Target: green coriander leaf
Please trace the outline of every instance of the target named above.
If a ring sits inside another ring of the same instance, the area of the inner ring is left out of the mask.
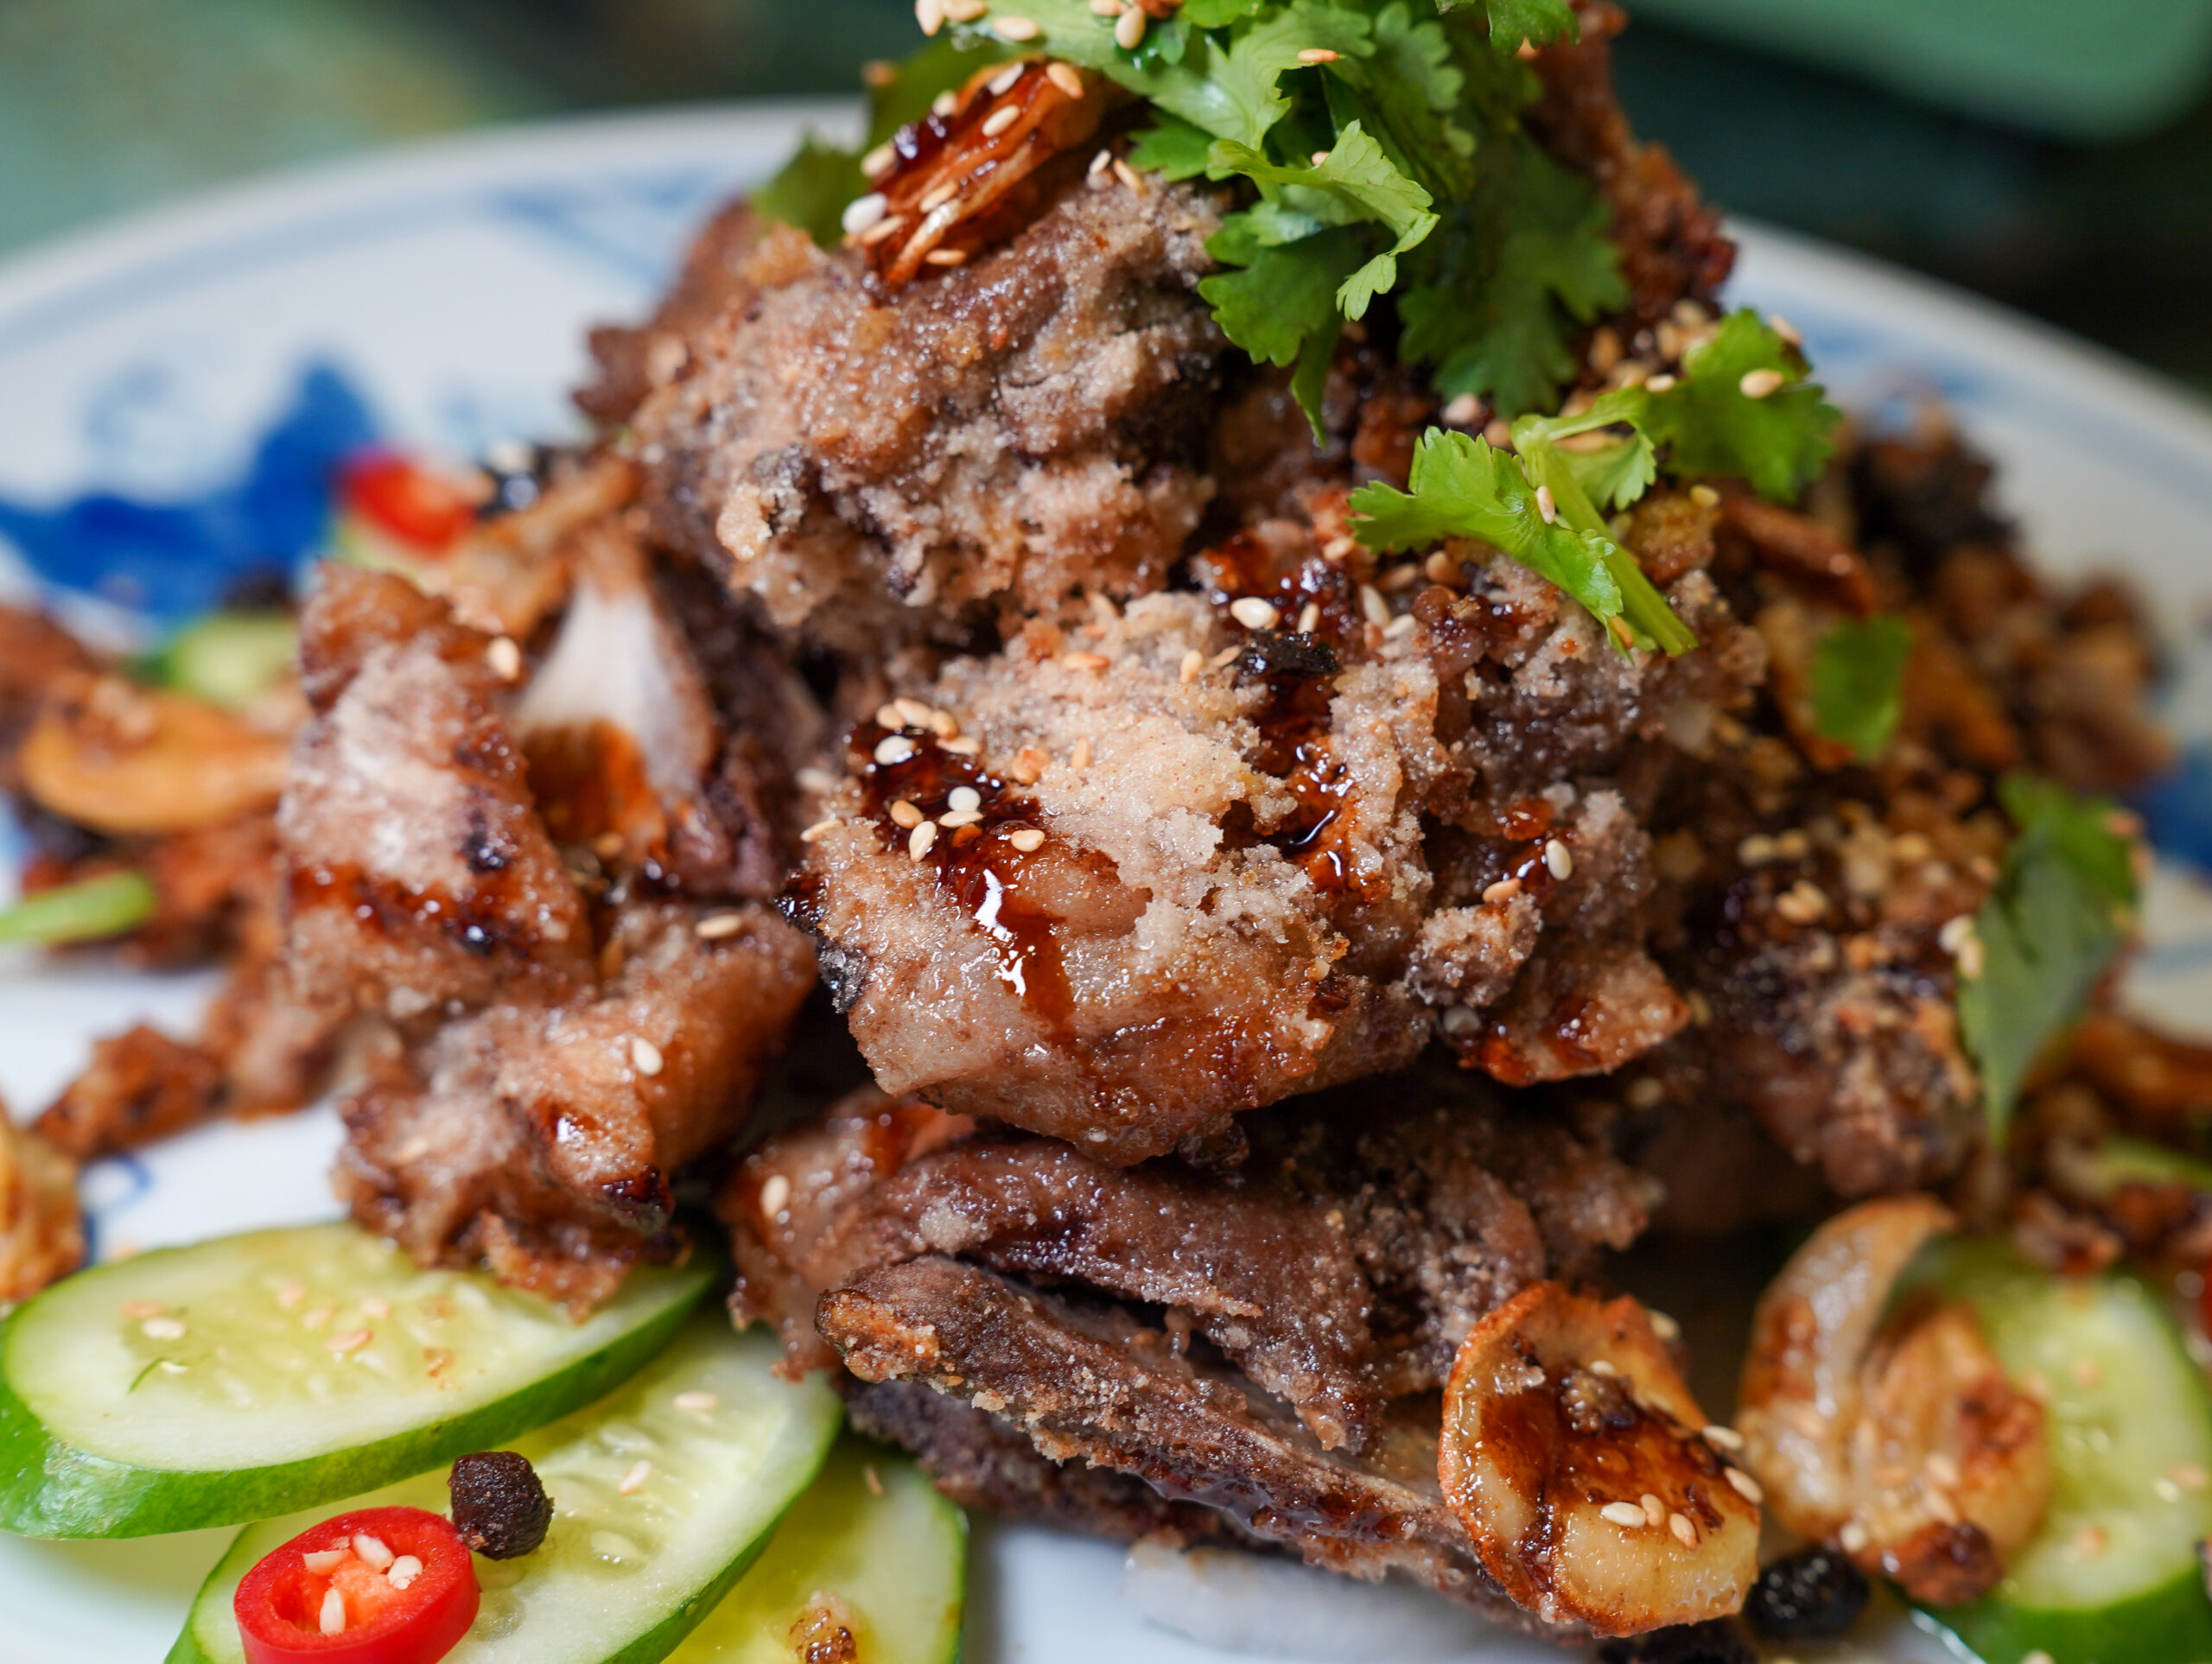
[[[1363,486],[1351,495],[1357,536],[1376,550],[1414,549],[1453,537],[1477,539],[1491,544],[1560,587],[1591,612],[1617,640],[1624,630],[1638,645],[1678,653],[1694,645],[1694,638],[1641,572],[1631,556],[1602,530],[1573,524],[1563,513],[1548,522],[1522,460],[1463,434],[1432,428],[1416,448],[1407,493],[1379,483]]]
[[[1185,0],[1178,14],[1193,28],[1209,29],[1226,26],[1256,11],[1262,0]]]
[[[1328,67],[1324,82],[1329,111],[1339,130],[1357,120],[1378,140],[1396,167],[1441,200],[1465,197],[1476,187],[1475,136],[1457,118],[1466,80],[1442,25],[1432,17],[1414,22],[1402,0],[1393,0],[1374,17],[1373,54],[1364,59],[1345,58]]]
[[[1171,115],[1161,115],[1154,125],[1139,132],[1128,160],[1138,171],[1156,171],[1170,181],[1180,181],[1205,173],[1213,137],[1205,130]]]
[[[1486,0],[1492,48],[1504,54],[1516,52],[1523,39],[1542,47],[1562,38],[1571,41],[1579,40],[1579,25],[1568,0]]]
[[[1567,341],[1573,327],[1626,300],[1618,249],[1608,236],[1609,213],[1592,182],[1552,162],[1522,136],[1515,140],[1516,163],[1502,235],[1487,251],[1460,239],[1424,282],[1411,286],[1400,302],[1405,356],[1434,365],[1433,381],[1442,396],[1481,395],[1508,416],[1550,405],[1575,366]]]
[[[2052,783],[2016,773],[2000,783],[1999,796],[2018,829],[1995,885],[1974,921],[1980,962],[1971,976],[1961,970],[1957,999],[1961,1036],[1981,1075],[1985,1113],[1993,1141],[2003,1145],[2022,1083],[2046,1047],[2080,1017],[2094,988],[2126,937],[2136,891],[2131,845],[2110,829],[2115,805],[2105,800],[2082,800]]]
[[[1301,67],[1298,54],[1309,48],[1332,49],[1348,57],[1363,57],[1370,52],[1370,21],[1360,12],[1297,0],[1293,5],[1236,24],[1226,53],[1214,48],[1202,68],[1213,94],[1203,113],[1186,108],[1173,111],[1221,137],[1257,149],[1290,105],[1276,84],[1285,73]]]
[[[1808,672],[1815,729],[1823,737],[1848,746],[1860,762],[1872,763],[1886,749],[1903,711],[1903,676],[1911,645],[1911,627],[1903,617],[1883,613],[1864,620],[1843,620],[1827,632],[1816,645]]]
[[[1689,476],[1741,476],[1764,496],[1780,502],[1794,499],[1827,462],[1839,413],[1823,401],[1821,387],[1804,380],[1802,364],[1773,330],[1746,308],[1730,315],[1712,337],[1685,356],[1682,374],[1673,388],[1651,396],[1649,429],[1655,441],[1671,447],[1669,471]],[[1743,389],[1745,377],[1782,377],[1781,386],[1754,398]]]
[[[1332,227],[1294,242],[1272,246],[1262,242],[1249,215],[1231,215],[1208,244],[1208,251],[1230,270],[1203,279],[1198,288],[1229,339],[1256,359],[1281,365],[1299,364],[1293,387],[1320,439],[1319,384],[1342,324],[1336,297],[1339,288],[1365,261],[1376,233],[1362,225]]]
[[[1639,430],[1623,441],[1592,450],[1562,451],[1564,464],[1582,490],[1603,509],[1623,510],[1641,499],[1656,479],[1656,452],[1650,440]]]
[[[1367,219],[1380,222],[1396,236],[1417,242],[1437,225],[1427,191],[1397,170],[1376,141],[1355,122],[1342,131],[1335,146],[1313,165],[1286,167],[1274,163],[1253,148],[1227,138],[1217,141],[1211,148],[1210,172],[1217,178],[1236,175],[1253,180],[1274,199],[1326,223],[1348,224]]]
[[[766,219],[795,225],[823,247],[835,247],[843,238],[842,217],[846,206],[869,188],[855,153],[825,145],[810,133],[804,137],[798,150],[774,177],[753,191],[749,200],[754,211]]]

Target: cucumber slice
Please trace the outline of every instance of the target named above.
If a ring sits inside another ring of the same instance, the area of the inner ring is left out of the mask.
[[[296,651],[296,631],[292,619],[282,613],[219,613],[207,615],[181,630],[145,664],[148,673],[158,683],[224,706],[245,705],[271,685],[291,664]]]
[[[671,1655],[670,1664],[785,1664],[811,1655],[852,1656],[872,1664],[951,1664],[958,1658],[963,1605],[967,1531],[964,1514],[938,1493],[912,1462],[849,1435],[841,1440],[814,1485],[793,1508],[759,1562]],[[850,1630],[855,1646],[849,1654],[829,1646],[810,1655],[804,1641],[817,1614],[829,1618],[827,1641],[838,1625]]]
[[[817,1376],[795,1385],[774,1373],[783,1349],[767,1331],[735,1335],[721,1312],[701,1312],[663,1354],[606,1399],[513,1443],[535,1464],[556,1509],[545,1544],[531,1555],[506,1562],[475,1561],[484,1599],[476,1623],[443,1664],[649,1664],[667,1655],[766,1548],[779,1519],[819,1470],[842,1419],[836,1394]],[[244,1530],[200,1590],[168,1664],[244,1664],[232,1602],[238,1582],[258,1559],[317,1521],[349,1508],[399,1503],[445,1512],[446,1473],[437,1470],[362,1497],[267,1521]]]
[[[579,1324],[537,1297],[503,1288],[479,1273],[421,1270],[398,1248],[347,1223],[262,1231],[138,1256],[66,1279],[20,1309],[0,1329],[0,1529],[40,1537],[130,1537],[255,1520],[350,1495],[512,1437],[604,1394],[658,1351],[712,1280],[710,1266],[634,1272],[617,1297]]]
[[[2130,1275],[2068,1280],[2044,1274],[1990,1244],[1951,1243],[1940,1249],[1928,1269],[1930,1281],[1972,1302],[2007,1374],[2048,1396],[2054,1488],[2050,1509],[2038,1534],[2014,1559],[1999,1588],[1981,1602],[1922,1613],[1923,1626],[1946,1632],[1987,1664],[2012,1664],[2039,1650],[2059,1664],[2193,1664],[2212,1658],[2212,1614],[2196,1547],[2212,1530],[2212,1394],[2156,1293]]]

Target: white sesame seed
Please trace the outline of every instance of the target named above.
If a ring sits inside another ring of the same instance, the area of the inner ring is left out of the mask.
[[[1557,518],[1556,504],[1548,486],[1539,486],[1535,493],[1535,503],[1539,514],[1546,524],[1555,524]]]
[[[718,1396],[713,1393],[696,1390],[679,1394],[671,1401],[674,1407],[688,1413],[704,1413],[711,1412],[718,1407]]]
[[[629,1055],[632,1066],[639,1075],[650,1077],[659,1076],[664,1067],[664,1059],[659,1048],[644,1036],[632,1036],[629,1045]]]
[[[1081,99],[1085,94],[1085,87],[1080,73],[1071,66],[1063,61],[1054,60],[1046,66],[1046,75],[1053,86],[1071,99]]]
[[[1486,886],[1482,893],[1482,899],[1487,905],[1497,905],[1517,896],[1522,892],[1522,886],[1519,877],[1510,876],[1496,881]]]
[[[136,1320],[161,1315],[168,1309],[162,1302],[141,1299],[124,1302],[121,1308],[124,1317]]]
[[[342,1547],[307,1552],[302,1554],[302,1566],[311,1574],[325,1577],[336,1569],[346,1559],[348,1551]]]
[[[904,215],[894,215],[887,218],[859,238],[858,242],[862,247],[871,247],[900,233],[906,226],[906,221]]]
[[[1454,397],[1444,405],[1441,414],[1443,421],[1448,425],[1465,428],[1473,424],[1482,410],[1482,402],[1475,394],[1463,393]]]
[[[147,1338],[160,1342],[173,1342],[184,1338],[188,1331],[185,1323],[172,1317],[162,1316],[147,1318],[141,1324],[141,1331]]]
[[[925,817],[918,808],[908,800],[902,798],[893,801],[887,810],[889,818],[902,829],[909,829],[919,824]]]
[[[1668,1523],[1672,1534],[1686,1547],[1694,1548],[1698,1546],[1699,1535],[1695,1525],[1685,1514],[1676,1512],[1670,1515]]]
[[[1931,1451],[1928,1455],[1923,1464],[1930,1479],[1948,1489],[1955,1489],[1961,1483],[1961,1470],[1955,1459],[1944,1451]]]
[[[1032,853],[1042,846],[1046,835],[1041,829],[1032,828],[1021,828],[1009,834],[1007,841],[1014,848],[1021,853]]]
[[[963,264],[969,257],[967,251],[958,248],[941,247],[927,251],[923,257],[925,263],[934,267],[949,268]]]
[[[1726,1471],[1727,1482],[1739,1495],[1756,1507],[1764,1502],[1763,1489],[1750,1474],[1738,1468],[1730,1467]]]
[[[363,1328],[346,1331],[333,1336],[325,1343],[327,1349],[335,1355],[345,1356],[359,1350],[370,1343],[373,1336],[369,1330]]]
[[[1109,168],[1114,159],[1112,152],[1106,149],[1102,149],[1096,155],[1088,167],[1087,173],[1090,177],[1096,178],[1105,174]]]
[[[391,1549],[385,1545],[385,1540],[363,1530],[354,1533],[354,1553],[367,1561],[374,1571],[390,1571],[391,1567]]]
[[[934,843],[938,830],[935,823],[925,821],[913,829],[908,841],[909,859],[918,862],[925,858]]]
[[[982,124],[982,133],[987,138],[996,138],[1020,120],[1021,111],[1017,108],[1008,105],[995,111]]]
[[[1710,510],[1718,506],[1721,499],[1719,492],[1709,485],[1700,484],[1692,486],[1689,494],[1694,503],[1702,508]]]
[[[1794,348],[1802,348],[1803,342],[1802,332],[1783,314],[1773,313],[1768,314],[1767,322],[1775,333],[1787,344]]]
[[[1556,838],[1547,840],[1543,851],[1544,862],[1548,870],[1555,880],[1564,881],[1572,876],[1573,870],[1573,854],[1565,844]]]
[[[1654,1333],[1663,1342],[1670,1343],[1681,1338],[1681,1331],[1679,1323],[1665,1312],[1651,1309],[1647,1314]]]
[[[1321,614],[1318,602],[1308,602],[1300,613],[1296,626],[1296,633],[1311,634],[1317,626]]]
[[[868,152],[863,156],[861,165],[864,175],[871,180],[878,179],[894,169],[897,162],[897,154],[892,143],[887,141]]]
[[[318,1626],[321,1633],[327,1637],[342,1634],[346,1627],[346,1611],[342,1595],[337,1588],[332,1587],[327,1591],[321,1602],[318,1616]]]
[[[959,97],[952,91],[949,89],[939,93],[931,102],[931,107],[932,114],[941,118],[949,118],[957,111],[960,105]]]
[[[1088,651],[1074,651],[1063,654],[1058,661],[1063,667],[1077,671],[1095,673],[1109,668],[1111,661],[1103,655]]]
[[[783,1212],[789,1202],[791,1188],[788,1177],[779,1172],[770,1175],[762,1184],[759,1198],[760,1212],[772,1220]]]
[[[856,237],[872,229],[884,219],[889,210],[888,199],[880,192],[872,192],[853,200],[842,211],[841,223],[846,235]]]
[[[1090,0],[1090,9],[1094,15],[1108,19],[1117,18],[1125,9],[1124,0]]]
[[[1594,1360],[1587,1366],[1588,1373],[1598,1376],[1610,1378],[1617,1376],[1618,1372],[1615,1365],[1609,1360],[1601,1357]]]
[[[1138,194],[1142,194],[1144,191],[1143,181],[1128,162],[1117,156],[1111,164],[1114,176],[1123,187]],[[1144,14],[1135,13],[1139,16]]]
[[[915,13],[917,21],[925,36],[934,36],[942,27],[944,21],[941,0],[916,0]]]
[[[1249,596],[1240,598],[1231,603],[1229,608],[1231,617],[1239,624],[1250,630],[1263,631],[1273,628],[1278,621],[1280,614],[1277,607],[1262,598]]]
[[[1757,400],[1765,398],[1781,388],[1785,381],[1781,372],[1770,368],[1760,368],[1746,372],[1739,380],[1739,390],[1746,397]]]
[[[1092,742],[1089,736],[1083,736],[1077,740],[1071,755],[1071,765],[1077,771],[1087,769],[1091,762],[1093,754]]]
[[[380,1539],[370,1534],[355,1534],[350,1540],[353,1553],[373,1569],[380,1572],[387,1570],[395,1563],[395,1553]]]
[[[1787,892],[1777,898],[1774,903],[1774,911],[1789,923],[1802,925],[1813,924],[1825,914],[1829,905],[1825,892],[1808,880],[1801,880]]]
[[[948,795],[948,807],[956,811],[970,811],[981,808],[981,795],[974,787],[963,785],[954,788]]]
[[[1179,669],[1179,681],[1186,685],[1195,681],[1203,670],[1205,656],[1197,649],[1190,649],[1182,655]]]
[[[639,1460],[626,1472],[617,1485],[618,1495],[626,1496],[633,1495],[647,1483],[652,1472],[652,1464],[648,1460]]]
[[[1871,1534],[1867,1527],[1856,1519],[1845,1523],[1839,1534],[1839,1543],[1847,1553],[1856,1554],[1864,1551],[1871,1543]]]
[[[1379,591],[1370,585],[1361,585],[1358,593],[1363,613],[1367,622],[1379,628],[1386,627],[1392,619],[1388,605]]]
[[[948,21],[958,22],[972,22],[984,16],[988,9],[985,0],[943,0],[943,8]]]
[[[375,1321],[385,1321],[392,1316],[393,1308],[390,1300],[381,1296],[371,1296],[361,1301],[361,1308],[365,1315]]]
[[[523,661],[519,646],[510,638],[504,635],[494,638],[486,648],[486,661],[495,675],[504,681],[513,681],[520,674]]]
[[[952,181],[939,184],[922,197],[918,206],[924,213],[930,213],[950,201],[958,192],[960,181]]]
[[[738,933],[744,926],[744,915],[734,911],[721,911],[701,918],[694,926],[695,936],[702,940],[712,941],[725,939]]]
[[[825,818],[809,826],[800,835],[800,842],[810,845],[819,842],[841,823],[836,816]]]
[[[1017,61],[1002,68],[986,83],[986,92],[993,98],[1003,97],[1019,82],[1027,67],[1026,64]]]
[[[1299,62],[1303,65],[1313,66],[1323,65],[1338,60],[1340,54],[1332,49],[1314,48],[1301,49],[1297,54]]]
[[[1637,1502],[1616,1502],[1606,1504],[1599,1510],[1602,1518],[1624,1528],[1640,1528],[1648,1524],[1644,1511]]]
[[[1649,377],[1644,384],[1649,391],[1662,394],[1672,391],[1677,384],[1677,378],[1671,374],[1664,372]]]
[[[402,1555],[396,1559],[386,1574],[388,1581],[395,1590],[405,1591],[420,1576],[423,1568],[420,1559],[411,1555]]]
[[[2179,1487],[2169,1479],[2161,1477],[2153,1481],[2152,1486],[2154,1495],[2167,1503],[2179,1502],[2183,1494]]]
[[[1418,621],[1413,614],[1408,613],[1396,618],[1384,628],[1383,632],[1386,638],[1397,638],[1412,633],[1417,626]]]
[[[1983,945],[1978,936],[1969,935],[1961,944],[1956,957],[1956,965],[1960,976],[1969,981],[1978,980],[1982,974],[1985,963]]]
[[[873,752],[874,759],[878,765],[893,765],[910,760],[915,753],[915,747],[912,740],[902,734],[893,734],[879,741]]]
[[[2042,1649],[2035,1649],[2023,1655],[2018,1664],[2054,1664],[2052,1654]]]
[[[288,1310],[294,1309],[305,1300],[308,1292],[306,1285],[296,1280],[290,1280],[280,1286],[275,1292],[274,1298],[280,1307]]]
[[[1703,1428],[1700,1434],[1706,1441],[1722,1450],[1732,1452],[1739,1451],[1744,1447],[1744,1437],[1734,1429],[1725,1425],[1714,1424]]]
[[[1646,1493],[1640,1496],[1639,1502],[1647,1525],[1656,1527],[1664,1523],[1668,1511],[1662,1500],[1655,1494]]]
[[[1149,20],[1140,6],[1132,5],[1116,20],[1113,33],[1116,45],[1125,51],[1133,51],[1143,41]]]
[[[950,830],[978,823],[982,818],[981,811],[975,810],[950,810],[938,816],[938,824],[944,829]]]
[[[940,740],[940,748],[949,753],[972,757],[979,753],[982,742],[974,736],[955,736]]]
[[[1317,149],[1311,153],[1310,164],[1315,168],[1319,168],[1326,162],[1331,153],[1325,149]]]
[[[1974,922],[1972,915],[1960,914],[1945,922],[1938,931],[1937,942],[1945,953],[1955,955],[1967,937],[1974,933]]]
[[[995,21],[993,26],[996,33],[1003,39],[1015,42],[1025,42],[1037,38],[1041,31],[1038,22],[1029,18],[1017,16],[1001,18]]]

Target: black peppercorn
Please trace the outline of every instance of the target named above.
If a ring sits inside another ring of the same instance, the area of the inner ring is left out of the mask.
[[[1865,1574],[1837,1549],[1816,1546],[1776,1560],[1764,1568],[1747,1597],[1743,1615],[1759,1633],[1775,1640],[1793,1641],[1834,1638],[1848,1631],[1870,1598],[1869,1583]]]
[[[469,1549],[491,1559],[505,1559],[527,1555],[543,1544],[553,1516],[552,1503],[527,1458],[512,1451],[463,1455],[454,1462],[448,1480],[453,1523]]]
[[[1659,1629],[1602,1642],[1598,1654],[1603,1664],[1757,1664],[1757,1651],[1739,1626],[1729,1619],[1719,1619]]]

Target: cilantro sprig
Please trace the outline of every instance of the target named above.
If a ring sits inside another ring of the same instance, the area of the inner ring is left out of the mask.
[[[1631,506],[1662,473],[1741,475],[1772,495],[1795,495],[1826,460],[1835,415],[1770,327],[1745,309],[1724,320],[1707,341],[1686,354],[1681,376],[1659,390],[1640,385],[1609,391],[1570,416],[1522,416],[1513,423],[1511,455],[1461,435],[1432,429],[1417,448],[1407,493],[1379,483],[1363,487],[1351,497],[1356,534],[1377,550],[1415,548],[1453,536],[1486,541],[1561,587],[1605,626],[1617,645],[1680,653],[1696,640],[1613,537],[1605,514]],[[1770,372],[1776,384],[1745,381],[1751,369]]]
[[[1999,782],[1999,800],[2017,829],[1993,888],[1974,919],[1973,949],[1961,951],[1957,1007],[1962,1038],[1981,1076],[1985,1114],[1993,1142],[2003,1144],[2022,1084],[2043,1051],[2082,1014],[2090,994],[2127,937],[2138,897],[2133,845],[2113,828],[2117,806],[2106,799],[2082,799],[2049,780],[2016,772]]]

